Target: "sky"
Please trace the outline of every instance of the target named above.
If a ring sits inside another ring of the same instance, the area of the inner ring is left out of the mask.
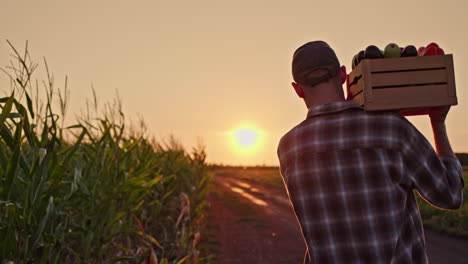
[[[468,113],[467,75],[468,65],[468,35],[463,33],[468,25],[467,1],[377,1],[260,1],[248,0],[151,1],[91,0],[75,1],[52,0],[30,1],[0,1],[0,67],[7,66],[11,58],[7,39],[21,50],[27,40],[33,60],[40,62],[45,57],[58,85],[68,76],[68,86],[71,92],[68,118],[83,111],[86,98],[91,98],[93,86],[101,103],[111,101],[119,92],[127,119],[143,117],[150,133],[162,142],[171,134],[189,150],[201,141],[206,145],[207,161],[211,163],[242,165],[278,165],[276,150],[280,137],[305,118],[307,111],[305,105],[295,94],[291,86],[291,58],[296,48],[310,40],[325,40],[334,49],[341,63],[350,69],[353,55],[369,45],[376,45],[383,49],[390,41],[402,46],[408,45],[423,46],[436,41],[449,55],[453,53],[458,102],[450,111],[446,123],[453,149],[457,152],[468,152],[468,125],[466,117]],[[234,143],[232,132],[248,128],[256,132],[257,140],[253,149],[245,150]],[[417,116],[408,119],[433,143],[428,116]],[[0,75],[0,92],[3,97],[9,90],[9,83],[5,75]],[[40,79],[45,78],[42,64],[38,71]]]

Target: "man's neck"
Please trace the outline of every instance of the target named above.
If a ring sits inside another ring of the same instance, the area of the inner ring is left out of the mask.
[[[341,102],[346,100],[343,98],[335,97],[337,98],[333,98],[329,97],[331,98],[326,98],[326,100],[316,100],[312,102],[308,103],[306,100],[306,105],[308,109],[321,105],[336,102]]]
[[[334,102],[338,102],[345,101],[344,92],[342,86],[338,84],[332,80],[322,83],[312,87],[304,87],[303,92],[304,90],[304,98],[303,98],[308,109],[316,106]]]
[[[304,100],[308,109],[320,105],[335,102],[345,101],[344,94],[339,93],[337,88],[332,87],[323,85],[325,86],[321,86],[313,87],[313,91],[308,94],[306,94]]]

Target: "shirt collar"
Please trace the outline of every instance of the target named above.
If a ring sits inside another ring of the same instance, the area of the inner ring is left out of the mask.
[[[307,118],[314,116],[326,114],[333,113],[341,111],[352,108],[361,108],[359,103],[358,103],[354,101],[337,101],[339,102],[334,102],[320,105],[313,107],[309,109],[307,114]]]

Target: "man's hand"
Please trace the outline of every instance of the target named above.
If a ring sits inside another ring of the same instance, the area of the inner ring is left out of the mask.
[[[430,117],[435,141],[436,149],[439,156],[456,157],[450,145],[446,130],[445,124],[445,120],[448,113],[450,109],[450,106],[442,106],[440,107],[431,108],[428,113]]]
[[[448,113],[450,109],[450,106],[442,106],[440,107],[436,107],[429,109],[429,113],[428,113],[431,120],[431,122],[444,122]]]

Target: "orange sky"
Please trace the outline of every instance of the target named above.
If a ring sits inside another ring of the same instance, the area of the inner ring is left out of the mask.
[[[449,135],[455,152],[468,152],[468,124],[466,117],[468,110],[467,78],[465,73],[468,69],[468,38],[465,33],[468,19],[465,13],[468,6],[465,1],[347,1],[343,4],[335,1],[229,1],[211,0],[189,1],[76,1],[42,0],[38,1],[9,1],[2,3],[0,11],[0,67],[8,64],[10,51],[5,38],[21,48],[28,39],[33,58],[39,61],[45,56],[59,83],[68,74],[71,93],[70,113],[79,113],[87,97],[91,96],[92,83],[101,101],[111,100],[117,89],[123,100],[125,114],[130,117],[143,116],[151,132],[161,139],[172,133],[188,148],[194,146],[200,137],[207,146],[208,161],[227,164],[277,164],[276,149],[279,138],[292,127],[305,118],[306,110],[304,103],[296,98],[291,86],[290,66],[292,54],[296,48],[307,41],[321,39],[327,41],[335,50],[341,62],[349,68],[353,55],[371,43],[382,48],[391,41],[403,46],[412,44],[418,47],[436,41],[448,53],[454,54],[455,72],[459,105],[452,108],[447,121]],[[262,132],[262,140],[254,152],[244,153],[233,148],[228,132],[247,123]],[[409,118],[433,142],[427,117]],[[10,90],[5,76],[0,75],[1,95]]]

